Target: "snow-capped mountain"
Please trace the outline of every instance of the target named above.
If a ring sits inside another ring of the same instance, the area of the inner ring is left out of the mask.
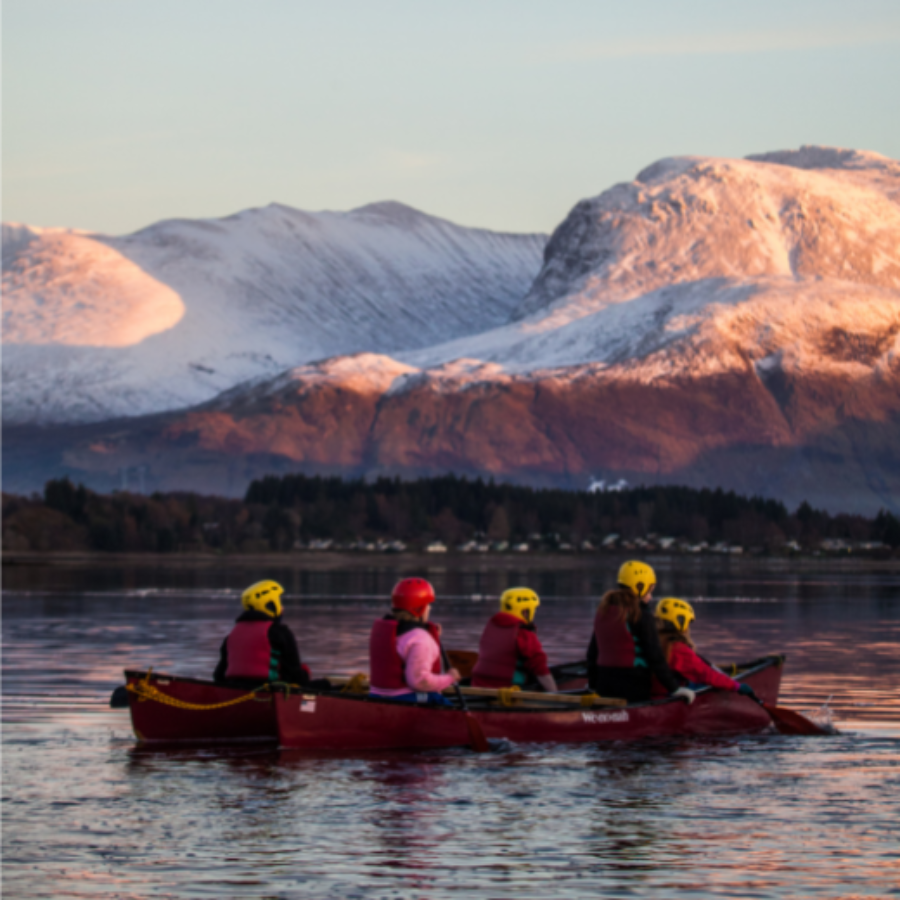
[[[142,466],[155,485],[240,493],[249,479],[270,472],[302,470],[351,474],[462,472],[544,484],[586,486],[592,477],[724,487],[847,511],[900,510],[900,466],[894,449],[900,439],[900,163],[871,153],[807,147],[743,159],[681,158],[661,160],[627,183],[578,204],[550,238],[538,277],[507,309],[506,319],[460,337],[387,352],[371,344],[366,352],[303,364],[269,379],[256,378],[190,410],[63,434],[43,445],[56,469],[100,482],[123,467]]]
[[[698,336],[704,325],[747,305],[760,324],[758,353],[769,358],[784,341],[803,341],[822,327],[881,330],[885,316],[891,320],[900,287],[900,163],[872,153],[809,147],[742,160],[687,157],[661,160],[641,172],[634,182],[617,185],[595,198],[580,202],[549,239],[541,272],[507,324],[476,337],[401,355],[404,360],[427,366],[466,356],[499,363],[510,373],[588,363],[651,365],[653,375],[667,346],[670,350],[666,365],[699,375],[697,356],[684,357],[684,342]],[[765,323],[774,313],[779,323],[775,343]]]
[[[199,403],[250,378],[267,377],[313,359],[361,351],[398,352],[481,331],[506,321],[538,272],[546,236],[505,234],[465,228],[388,201],[344,213],[308,213],[278,205],[249,210],[221,220],[169,220],[122,238],[61,229],[3,225],[3,394],[5,423],[75,423],[157,412]]]

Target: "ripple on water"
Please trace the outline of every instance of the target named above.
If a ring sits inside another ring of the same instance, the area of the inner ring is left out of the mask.
[[[897,895],[900,890],[900,670],[896,605],[859,603],[848,618],[841,605],[815,604],[815,614],[794,602],[702,605],[701,648],[720,660],[787,649],[783,704],[812,712],[827,702],[842,733],[820,740],[767,735],[734,739],[678,740],[583,746],[509,745],[504,752],[481,756],[465,751],[318,756],[266,748],[150,750],[135,747],[126,713],[103,707],[124,666],[149,664],[190,674],[209,672],[231,613],[218,597],[141,599],[138,605],[103,596],[29,605],[4,601],[3,857],[5,894],[18,897],[282,897],[315,898],[432,897],[833,897]],[[362,668],[372,604],[303,609],[293,622],[313,670]],[[554,658],[575,658],[583,652],[583,625],[594,601],[543,604],[540,633]],[[442,622],[461,646],[474,646],[485,615],[484,605],[446,607]]]

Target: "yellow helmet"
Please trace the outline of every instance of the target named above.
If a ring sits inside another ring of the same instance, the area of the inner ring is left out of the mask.
[[[637,561],[627,561],[620,567],[618,575],[618,584],[634,592],[641,600],[656,587],[656,576],[654,570],[647,564]]]
[[[245,610],[254,610],[274,618],[282,614],[283,609],[280,597],[284,591],[281,585],[271,580],[263,580],[252,585],[245,590],[242,595],[242,605]]]
[[[671,623],[682,634],[686,633],[690,625],[695,619],[694,611],[690,604],[677,598],[668,597],[661,600],[658,604],[654,613],[657,619]]]
[[[538,596],[533,590],[523,587],[517,587],[506,590],[501,596],[499,605],[502,612],[508,613],[527,623],[533,622],[536,608],[541,604]]]

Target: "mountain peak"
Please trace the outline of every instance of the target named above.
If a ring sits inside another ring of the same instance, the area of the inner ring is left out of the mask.
[[[900,162],[871,151],[815,145],[805,145],[796,150],[783,150],[749,155],[744,159],[754,162],[770,163],[808,170],[832,169],[837,170],[878,170],[890,172],[900,176]]]
[[[371,203],[351,210],[350,215],[355,216],[369,216],[379,218],[399,227],[413,227],[425,222],[432,222],[440,220],[405,204],[396,201],[388,200]]]
[[[550,314],[579,318],[613,303],[625,302],[670,285],[714,278],[745,279],[779,276],[792,279],[814,277],[900,288],[900,207],[900,163],[873,153],[835,148],[805,147],[742,159],[685,156],[661,159],[641,171],[633,182],[615,185],[600,195],[580,202],[552,235],[546,247],[543,270],[513,316],[517,320]]]

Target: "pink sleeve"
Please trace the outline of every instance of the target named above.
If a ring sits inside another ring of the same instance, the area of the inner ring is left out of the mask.
[[[407,683],[414,691],[440,691],[454,684],[454,678],[449,674],[436,674],[431,670],[440,654],[438,645],[428,633],[420,628],[408,633],[409,638],[405,648],[405,675]]]
[[[691,682],[707,684],[715,688],[726,690],[737,691],[740,686],[738,682],[712,668],[706,663],[689,647],[684,644],[677,643],[673,645],[671,658],[669,662],[670,668],[687,678]]]

